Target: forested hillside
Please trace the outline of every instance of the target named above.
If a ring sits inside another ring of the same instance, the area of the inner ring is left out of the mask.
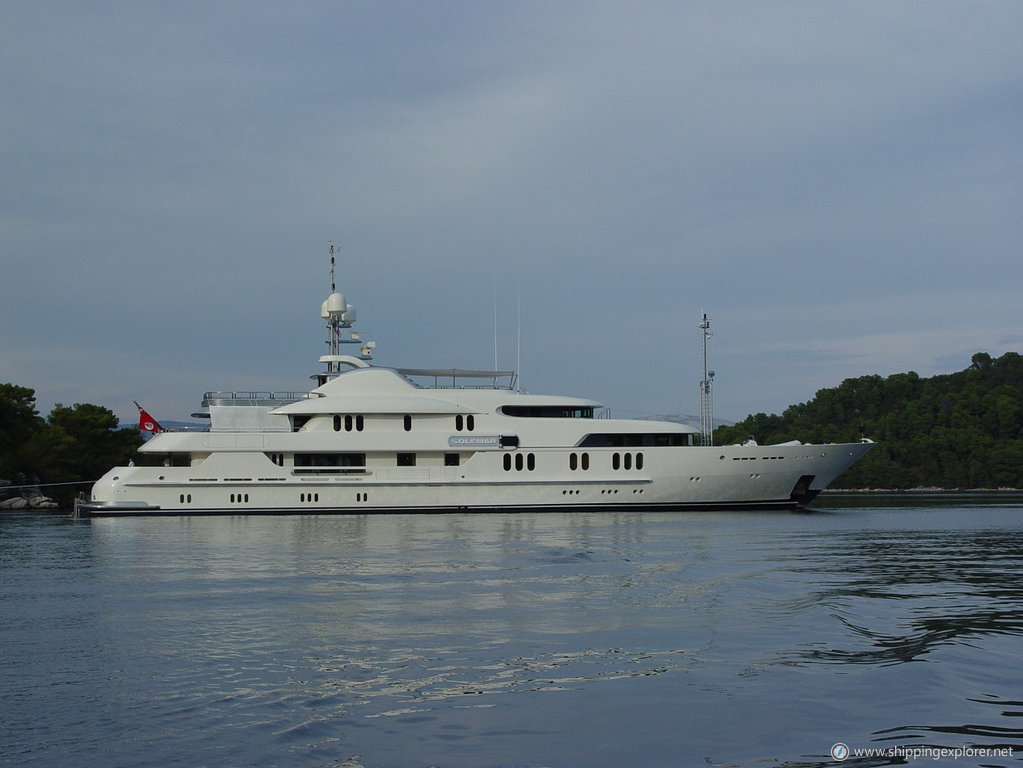
[[[719,428],[715,433],[715,444],[738,443],[751,437],[763,444],[797,439],[806,442],[839,442],[868,437],[879,444],[831,487],[903,489],[931,487],[948,489],[1023,488],[1023,356],[1010,352],[996,359],[985,353],[974,354],[970,368],[953,374],[921,379],[914,371],[885,377],[874,375],[848,379],[836,388],[820,390],[812,401],[788,407],[781,415],[755,414],[733,426]]]

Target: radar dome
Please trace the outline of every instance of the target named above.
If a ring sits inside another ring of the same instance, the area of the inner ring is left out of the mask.
[[[334,292],[323,303],[321,307],[321,317],[325,319],[332,315],[342,315],[347,310],[348,305],[342,293]]]

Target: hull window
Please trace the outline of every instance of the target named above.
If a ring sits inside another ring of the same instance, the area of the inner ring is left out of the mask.
[[[409,467],[416,466],[416,453],[397,453],[397,466],[402,467]]]
[[[640,451],[635,454],[629,453],[622,453],[614,452],[611,461],[613,470],[632,470],[634,465],[637,470],[642,469],[644,464],[643,455]]]
[[[514,461],[511,454],[507,453],[503,455],[503,464],[505,471],[510,471],[514,462],[515,471],[524,471],[522,470],[533,471],[536,467],[536,461],[535,454],[531,453],[525,454],[518,453],[514,454]]]

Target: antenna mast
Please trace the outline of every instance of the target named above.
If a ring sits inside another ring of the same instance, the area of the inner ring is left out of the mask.
[[[712,384],[714,376],[714,371],[707,371],[707,342],[711,335],[710,330],[710,322],[705,311],[698,326],[703,332],[703,378],[700,383],[701,403],[701,444],[707,446],[713,445],[713,418],[712,395]]]
[[[326,321],[328,354],[320,357],[320,362],[327,364],[327,373],[315,376],[321,385],[341,372],[343,364],[349,364],[354,358],[341,354],[341,345],[352,344],[361,344],[360,356],[361,360],[370,360],[376,342],[362,342],[358,332],[351,330],[356,318],[355,307],[347,302],[345,296],[337,290],[335,275],[336,264],[334,243],[329,242],[331,293],[321,306],[321,318]]]

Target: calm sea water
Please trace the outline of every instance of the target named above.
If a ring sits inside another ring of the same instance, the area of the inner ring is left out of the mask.
[[[54,514],[5,514],[0,519],[0,762],[20,766],[515,766],[834,766],[833,745],[894,751],[889,755],[847,758],[845,765],[867,766],[896,764],[1019,765],[1023,756],[1023,498],[857,497],[822,501],[814,512],[240,517],[75,520]],[[939,748],[967,750],[956,760]]]

